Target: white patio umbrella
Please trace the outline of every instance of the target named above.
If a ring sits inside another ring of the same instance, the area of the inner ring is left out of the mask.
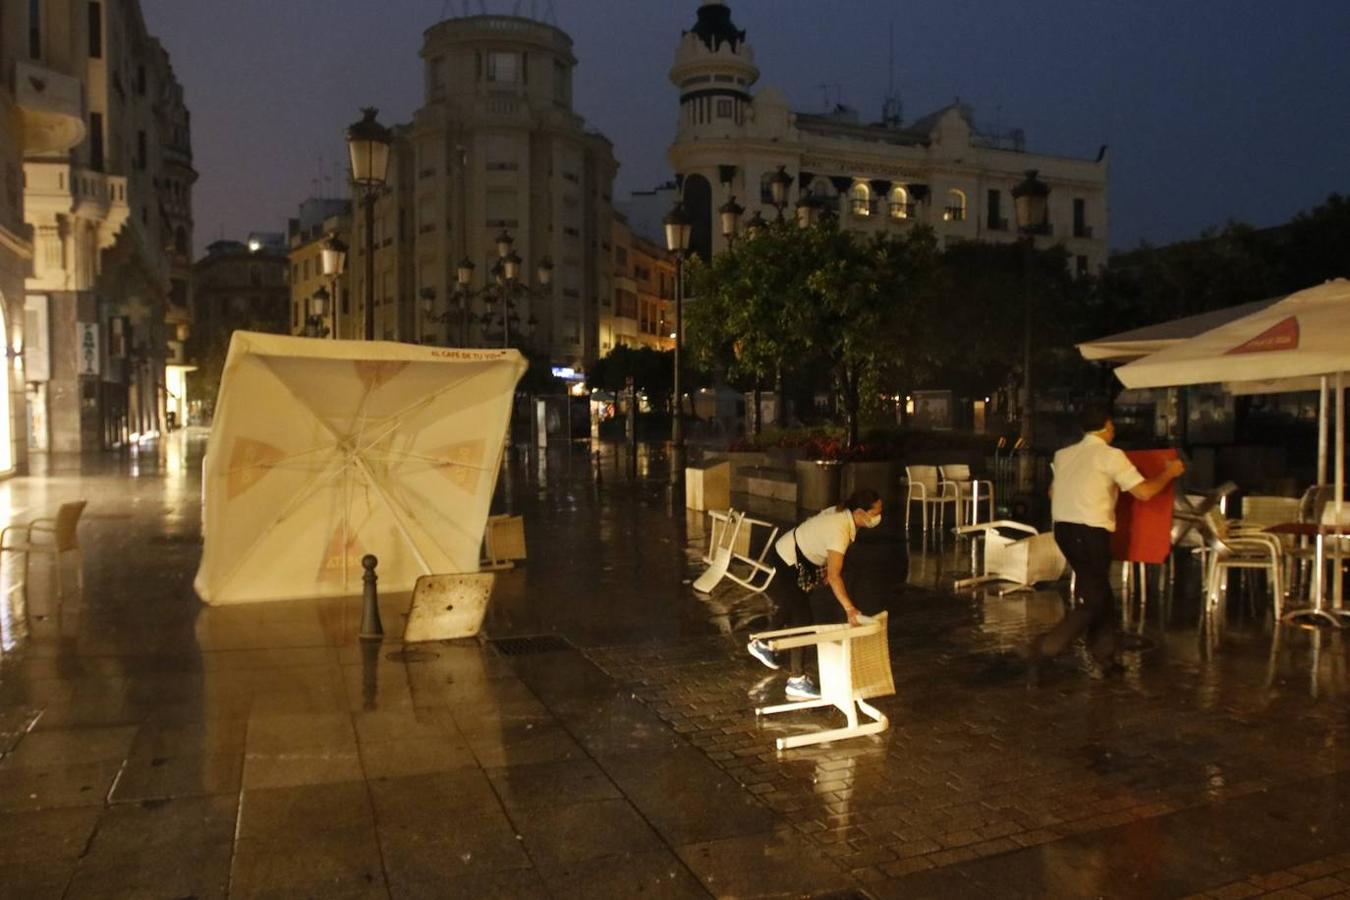
[[[1288,296],[1276,304],[1115,369],[1120,382],[1128,388],[1166,387],[1220,382],[1236,393],[1252,393],[1320,389],[1318,481],[1325,484],[1328,422],[1328,386],[1333,385],[1336,411],[1333,504],[1335,522],[1342,522],[1345,477],[1344,374],[1350,371],[1350,280],[1336,279]]]
[[[360,590],[364,554],[377,555],[381,589],[410,590],[419,575],[477,571],[485,524],[501,458],[515,386],[527,366],[516,350],[460,350],[387,342],[337,341],[235,332],[226,361],[204,468],[205,546],[194,586],[204,602],[214,605],[352,594]]]

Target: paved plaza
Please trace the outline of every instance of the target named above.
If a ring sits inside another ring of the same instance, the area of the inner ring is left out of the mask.
[[[499,485],[499,506],[526,516],[530,560],[500,577],[485,628],[488,640],[402,646],[397,639],[408,597],[383,594],[384,643],[360,644],[358,600],[202,608],[190,588],[200,551],[200,436],[175,435],[163,449],[97,462],[58,461],[45,473],[0,484],[0,517],[21,522],[69,499],[86,497],[84,590],[57,598],[46,560],[36,560],[26,590],[8,553],[0,575],[0,897],[1147,897],[1350,896],[1350,769],[1346,650],[1342,635],[1272,627],[1269,614],[1237,592],[1223,616],[1200,627],[1195,570],[1182,565],[1175,599],[1149,603],[1142,639],[1122,678],[1095,680],[1067,657],[1029,685],[1021,648],[1063,612],[1059,593],[970,596],[942,589],[970,563],[965,546],[923,549],[896,530],[898,510],[860,540],[848,557],[849,588],[866,613],[888,609],[896,695],[874,701],[892,722],[884,735],[777,753],[774,738],[838,715],[815,711],[759,723],[753,707],[780,698],[784,679],[744,654],[745,632],[765,625],[766,599],[732,590],[695,594],[704,523],[672,499],[661,453],[643,449],[634,465],[608,447],[514,456]],[[793,512],[769,507],[756,511],[782,521]]]

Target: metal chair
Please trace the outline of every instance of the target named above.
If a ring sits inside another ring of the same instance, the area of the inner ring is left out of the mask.
[[[1218,509],[1211,509],[1205,513],[1202,525],[1209,547],[1206,581],[1206,610],[1212,612],[1220,606],[1221,596],[1226,593],[1226,582],[1230,569],[1260,569],[1266,572],[1273,597],[1274,609],[1277,618],[1282,614],[1283,598],[1282,567],[1283,563],[1281,543],[1276,536],[1262,533],[1250,533],[1236,534],[1230,531],[1228,521]]]
[[[77,561],[77,587],[83,589],[83,559],[78,537],[78,524],[88,501],[81,500],[62,504],[55,517],[37,518],[28,523],[12,525],[0,530],[0,556],[5,552],[22,553],[24,558],[24,582],[26,590],[30,556],[36,552],[53,556],[57,597],[64,594],[62,563],[66,553],[75,553]]]
[[[995,514],[994,484],[991,480],[973,478],[969,466],[964,464],[951,464],[938,466],[944,484],[949,483],[956,485],[958,499],[956,505],[956,526],[976,524],[980,521],[978,515],[979,504],[986,503],[987,519],[992,520]],[[968,519],[964,514],[967,507],[970,513]]]
[[[949,504],[955,507],[959,504],[959,496],[955,483],[941,481],[937,466],[905,466],[907,484],[905,508],[905,534],[909,535],[912,506],[916,502],[921,506],[923,532],[926,536],[929,529],[930,509],[936,530],[941,535],[944,507]]]
[[[1039,533],[1032,527],[1010,520],[998,520],[992,522],[968,525],[957,529],[957,533],[974,537],[982,536],[984,549],[982,572],[956,581],[953,586],[955,590],[965,590],[1000,581],[1012,582],[1011,586],[1000,587],[999,596],[1022,590],[1033,590],[1038,582],[1059,580],[1068,565],[1051,532]]]

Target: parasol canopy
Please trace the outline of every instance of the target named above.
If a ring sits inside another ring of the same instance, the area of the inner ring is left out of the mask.
[[[231,339],[204,466],[205,546],[194,585],[203,602],[214,605],[346,595],[360,591],[363,555],[377,555],[381,590],[410,591],[419,575],[475,572],[516,385],[527,364],[516,350],[461,350],[390,342],[338,341],[238,332]]]

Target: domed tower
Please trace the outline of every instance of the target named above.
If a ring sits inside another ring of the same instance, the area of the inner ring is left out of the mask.
[[[739,165],[733,164],[734,149],[754,120],[750,87],[756,83],[760,74],[744,32],[734,25],[729,7],[719,0],[706,0],[698,8],[696,25],[683,33],[668,77],[680,92],[680,115],[675,140],[668,155],[681,186],[681,199],[692,222],[691,249],[706,260],[722,243],[715,223],[715,208],[731,196],[736,182],[745,183]],[[722,186],[715,199],[714,183]]]
[[[695,26],[683,34],[669,78],[680,91],[680,110],[679,130],[683,135],[689,128],[722,133],[744,124],[751,99],[749,89],[758,80],[759,72],[744,31],[737,29],[732,21],[730,9],[721,0],[710,0],[699,7]]]

